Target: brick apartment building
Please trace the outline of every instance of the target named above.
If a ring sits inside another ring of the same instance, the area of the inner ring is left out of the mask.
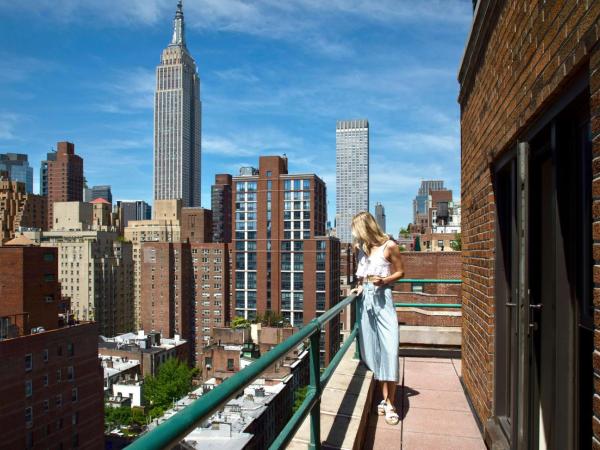
[[[182,242],[212,242],[213,229],[212,228],[212,211],[204,208],[196,207],[185,207],[181,209],[181,238]]]
[[[7,172],[0,171],[0,244],[14,238],[19,227],[27,227],[45,229],[47,225],[47,202],[45,197],[32,194],[27,192],[25,183],[18,181],[12,180],[8,177]]]
[[[232,239],[232,198],[231,194],[232,186],[232,177],[228,174],[216,174],[215,181],[211,188],[211,198],[212,220],[213,229],[212,242],[216,242],[231,243]]]
[[[299,329],[288,326],[279,327],[263,326],[259,324],[253,324],[249,327],[235,329],[228,327],[216,327],[211,330],[211,337],[210,344],[204,350],[200,365],[202,376],[204,380],[214,377],[219,382],[238,372],[252,361],[263,355],[274,347],[293,335]],[[284,368],[283,359],[266,370],[261,374],[261,378],[270,379],[278,379],[285,378],[290,372],[289,368]],[[288,358],[294,358],[294,352],[290,352]]]
[[[142,288],[141,323],[143,329],[161,332],[165,336],[172,337],[177,334],[190,341],[192,348],[192,358],[198,366],[201,359],[203,349],[209,342],[212,328],[226,325],[229,321],[230,279],[229,244],[197,242],[189,243],[146,242],[142,244],[141,281]]]
[[[599,289],[593,284],[600,282],[600,254],[596,240],[600,239],[600,159],[600,1],[553,1],[509,2],[498,0],[476,2],[472,27],[459,71],[461,116],[463,237],[463,380],[489,445],[495,448],[600,448],[600,345],[596,329],[600,326]]]
[[[268,310],[279,312],[291,325],[300,327],[338,302],[340,294],[340,245],[338,239],[325,236],[326,226],[326,184],[315,174],[288,174],[288,159],[276,156],[264,156],[259,158],[259,168],[244,167],[232,181],[233,216],[232,231],[233,235],[232,280],[232,315],[252,319]],[[326,362],[339,346],[339,319],[330,321],[326,329],[325,338],[327,342],[322,349],[322,357]]]
[[[83,159],[79,156],[75,154],[75,147],[73,143],[67,142],[57,142],[57,151],[54,155],[54,160],[46,160],[47,197],[48,225],[47,229],[52,229],[54,222],[54,216],[53,203],[58,202],[83,201],[83,188],[84,184],[83,167]]]
[[[97,326],[93,323],[76,323],[64,316],[59,317],[60,286],[58,282],[57,249],[36,247],[21,236],[0,249],[0,363],[0,422],[5,433],[0,444],[0,449],[88,448],[93,449],[104,448],[102,372],[97,357]]]

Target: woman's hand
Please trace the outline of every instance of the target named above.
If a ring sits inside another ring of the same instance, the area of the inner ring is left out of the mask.
[[[353,288],[350,292],[350,294],[354,294],[359,295],[363,292],[363,287],[364,286],[360,285],[355,288]]]
[[[378,277],[378,276],[372,278],[372,284],[375,286],[382,286],[386,283],[384,283],[384,278],[382,277]]]

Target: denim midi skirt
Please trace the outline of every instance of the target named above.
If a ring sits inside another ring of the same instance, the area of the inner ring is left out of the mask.
[[[359,314],[359,338],[361,358],[372,372],[377,380],[399,382],[399,331],[396,311],[393,303],[392,290],[389,286],[375,286],[371,283],[365,283],[361,301],[359,300],[360,309]]]

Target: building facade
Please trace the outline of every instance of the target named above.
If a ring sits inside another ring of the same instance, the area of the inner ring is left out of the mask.
[[[384,233],[386,232],[386,220],[385,209],[383,205],[379,202],[377,202],[375,206],[375,218],[377,223]]]
[[[463,307],[462,379],[490,448],[598,448],[600,444],[600,411],[599,406],[600,342],[597,338],[600,319],[597,285],[600,261],[597,245],[600,232],[598,201],[600,168],[597,157],[600,153],[600,75],[599,2],[554,1],[508,2],[494,0],[477,2],[471,31],[459,72],[460,87],[463,273],[462,299]]]
[[[90,202],[99,199],[105,199],[108,203],[112,204],[112,193],[110,185],[100,185],[98,186],[93,186],[91,189],[91,195]]]
[[[351,222],[354,215],[363,211],[369,211],[369,124],[367,120],[343,120],[337,121],[336,128],[336,221],[335,225],[337,237],[344,243],[352,243]]]
[[[162,336],[172,337],[177,333],[190,342],[192,359],[196,365],[200,364],[204,348],[209,344],[212,328],[225,326],[229,323],[230,279],[229,245],[218,243],[185,242],[181,243],[147,242],[142,245],[142,285],[141,324],[144,329],[160,332]]]
[[[215,181],[211,188],[211,203],[213,231],[212,242],[230,243],[232,239],[232,197],[231,193],[232,187],[232,177],[228,174],[216,174]]]
[[[0,171],[7,171],[11,180],[21,182],[25,184],[26,192],[33,195],[33,169],[29,164],[28,159],[28,155],[15,153],[7,153],[5,154],[0,154]]]
[[[152,210],[150,205],[144,201],[137,200],[139,201],[117,201],[117,208],[120,227],[123,229],[127,227],[130,221],[151,220],[152,217],[151,212]]]
[[[12,180],[6,176],[7,172],[0,172],[0,243],[5,242],[15,237],[20,227],[45,229],[47,224],[47,202],[45,197],[27,193],[24,183]]]
[[[97,356],[97,325],[92,323],[79,324],[64,316],[59,316],[60,288],[58,281],[56,248],[39,248],[21,236],[0,249],[0,367],[0,422],[4,430],[11,430],[2,437],[1,449],[32,449],[53,447],[68,448],[103,448],[103,412],[102,375]]]
[[[300,327],[339,301],[339,279],[340,245],[338,239],[325,236],[326,214],[326,184],[315,174],[288,174],[287,158],[274,157],[260,157],[258,170],[243,169],[240,176],[233,177],[233,227],[232,287],[234,291],[232,301],[232,315],[252,319],[268,311],[279,312],[291,325]],[[331,354],[330,350],[339,342],[339,320],[333,320],[328,328],[325,350],[326,358]]]
[[[40,179],[39,194],[43,196],[48,196],[48,165],[50,161],[56,161],[56,151],[52,151],[47,153],[46,160],[41,160],[40,171]]]
[[[79,156],[75,154],[75,145],[69,142],[58,142],[55,159],[46,161],[47,165],[47,173],[48,229],[52,229],[54,222],[54,211],[53,206],[55,202],[61,202],[82,201],[83,193],[83,159]]]
[[[133,277],[132,244],[118,240],[118,235],[108,227],[96,228],[93,223],[93,205],[81,202],[56,202],[55,207],[55,227],[52,231],[42,232],[23,232],[26,236],[46,247],[54,247],[58,249],[58,275],[61,286],[62,296],[70,299],[70,308],[76,320],[97,321],[100,333],[109,336],[131,330],[133,326]]]
[[[174,21],[174,30],[170,44],[162,52],[161,61],[156,70],[156,87],[154,109],[154,200],[173,199],[181,199],[184,207],[200,207],[201,153],[201,118],[200,81],[195,63],[186,46],[184,28],[184,20],[181,1],[179,1]]]
[[[188,208],[182,208],[181,213],[181,240],[184,242],[190,242],[203,243],[212,242],[212,236],[213,232],[212,223],[212,211],[208,209],[196,207],[192,207]]]
[[[124,231],[124,237],[125,241],[131,242],[133,247],[134,281],[134,329],[141,329],[140,315],[141,294],[141,268],[142,254],[141,247],[143,242],[181,242],[181,228],[180,224],[181,214],[181,200],[161,200],[154,203],[154,214],[155,218],[151,220],[130,221]]]

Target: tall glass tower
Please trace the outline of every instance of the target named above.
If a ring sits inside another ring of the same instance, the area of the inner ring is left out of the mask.
[[[369,122],[365,119],[358,120],[347,120],[337,121],[336,128],[336,234],[342,243],[352,243],[351,226],[352,217],[360,211],[369,211]]]
[[[181,199],[184,207],[200,206],[201,152],[201,117],[200,82],[195,62],[186,47],[184,29],[184,19],[181,0],[178,3],[173,25],[173,35],[170,44],[162,52],[161,61],[156,70],[156,86],[154,110],[154,200]]]

